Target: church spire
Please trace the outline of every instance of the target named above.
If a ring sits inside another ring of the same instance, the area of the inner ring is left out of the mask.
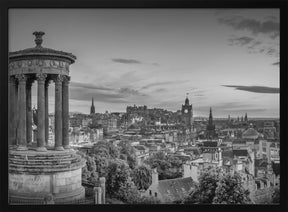
[[[213,123],[212,109],[210,106],[209,120],[206,128],[207,132],[207,138],[210,139],[214,138],[215,134],[215,125]]]
[[[213,122],[212,109],[210,106],[209,120],[209,123],[212,123]]]
[[[92,104],[90,110],[90,114],[95,114],[94,100],[93,96],[92,99]]]
[[[247,113],[245,113],[245,119],[244,119],[246,123],[248,120]]]
[[[189,93],[186,93],[185,105],[189,105],[189,101],[188,97]]]

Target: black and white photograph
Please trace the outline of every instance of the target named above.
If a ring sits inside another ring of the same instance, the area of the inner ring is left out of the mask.
[[[194,205],[198,204],[225,205],[280,205],[280,8],[270,8],[129,8],[10,8],[8,14],[9,33],[8,78],[8,205],[70,205],[127,204],[131,205],[174,204]]]

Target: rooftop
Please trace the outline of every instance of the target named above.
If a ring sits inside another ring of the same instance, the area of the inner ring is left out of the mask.
[[[256,130],[252,128],[248,128],[247,130],[243,132],[242,136],[243,138],[250,137],[256,137],[256,139],[259,135],[259,134]]]
[[[232,150],[233,152],[233,158],[235,156],[239,157],[240,156],[248,156],[249,155],[247,149],[236,149]]]
[[[186,177],[188,178],[180,178],[164,180],[160,180],[158,186],[159,191],[165,200],[169,201],[170,202],[181,200],[187,195],[188,195],[195,186],[196,185],[193,181],[191,177]]]
[[[75,56],[71,53],[69,53],[61,51],[48,48],[42,47],[42,43],[43,41],[42,36],[46,33],[42,32],[34,32],[33,35],[35,35],[36,39],[35,40],[36,46],[32,48],[28,48],[26,49],[13,52],[9,52],[9,59],[19,59],[27,57],[40,56],[49,56],[67,59],[68,60],[72,63],[76,60],[76,56]]]

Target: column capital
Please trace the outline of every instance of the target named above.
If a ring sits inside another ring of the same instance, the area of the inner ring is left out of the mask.
[[[62,83],[64,79],[64,76],[59,74],[60,75],[58,75],[52,80],[56,83]]]
[[[71,77],[69,76],[63,76],[63,84],[68,85],[70,81]]]
[[[36,75],[37,81],[40,82],[44,82],[46,80],[47,76],[48,75],[43,73],[39,73],[37,74]]]
[[[16,78],[12,76],[9,76],[9,83],[14,84],[16,83]]]
[[[45,82],[45,87],[48,87],[51,82],[51,79],[47,79]]]
[[[27,79],[27,76],[24,74],[19,74],[15,76],[16,78],[19,82],[20,84],[20,82],[25,83]]]

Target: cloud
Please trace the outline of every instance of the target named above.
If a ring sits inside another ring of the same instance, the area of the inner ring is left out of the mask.
[[[127,88],[120,88],[118,92],[121,94],[125,95],[126,96],[146,96],[145,94],[141,93],[138,91],[134,89],[129,88],[125,87]]]
[[[279,66],[280,64],[279,60],[278,62],[273,63],[272,65],[274,65]]]
[[[131,59],[116,58],[110,60],[114,61],[112,62],[127,64],[141,64],[143,63],[137,60]]]
[[[172,81],[158,82],[148,84],[142,87],[141,89],[146,89],[157,86],[162,85],[168,85],[172,84],[185,83],[190,81],[188,80],[180,80],[176,81]]]
[[[218,21],[222,24],[226,25],[245,34],[245,36],[238,37],[234,35],[228,39],[229,45],[234,46],[243,46],[247,49],[248,53],[260,53],[264,54],[268,56],[279,57],[279,41],[280,27],[279,20],[274,16],[267,16],[260,20],[253,19],[240,16],[233,16],[229,17],[219,18]]]
[[[233,38],[228,39],[231,43],[231,45],[238,45],[242,46],[250,43],[254,40],[254,38],[243,36],[245,37]]]
[[[87,89],[101,90],[108,91],[112,91],[113,89],[111,88],[99,86],[95,86],[94,84],[84,83],[77,82],[71,81],[70,83],[70,87],[80,88]]]
[[[247,48],[248,49],[248,53],[260,53],[270,56],[278,58],[279,56],[279,47],[277,46],[269,46],[258,44],[256,45],[252,45]]]
[[[112,103],[123,103],[128,102],[126,101],[124,96],[117,93],[112,92],[108,92],[96,90],[87,89],[83,88],[79,88],[73,87],[74,88],[70,88],[70,99],[85,101],[90,101],[92,98],[93,96],[94,100],[94,101]]]
[[[268,34],[269,34],[274,38],[278,37],[279,36],[279,32],[280,26],[279,22],[269,19],[271,20],[260,21],[253,19],[246,19],[240,16],[234,16],[236,17],[228,18],[221,18],[220,17],[219,22],[227,25],[237,30],[246,30],[251,32],[256,35],[259,33]]]
[[[167,89],[161,88],[158,89],[156,89],[155,92],[164,92],[165,91],[166,93]]]
[[[260,45],[262,44],[262,42],[258,40],[253,42],[252,43],[248,48],[249,49],[254,49]]]
[[[277,54],[278,53],[277,49],[276,49],[272,47],[268,47],[266,50],[266,54],[268,55],[272,55],[270,56]]]
[[[221,85],[224,87],[231,87],[237,89],[235,90],[240,90],[245,91],[257,93],[268,93],[266,94],[271,93],[269,94],[275,93],[279,93],[281,89],[272,87],[258,86],[246,86],[230,85]]]

